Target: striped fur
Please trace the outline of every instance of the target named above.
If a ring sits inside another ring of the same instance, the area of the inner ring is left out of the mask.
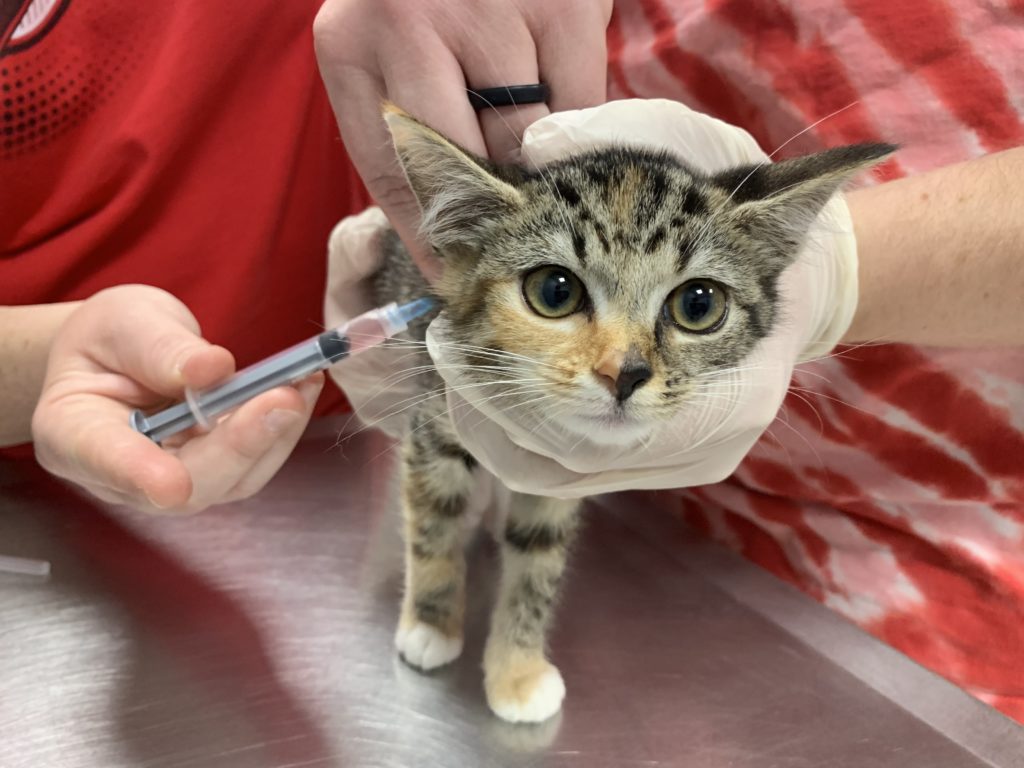
[[[702,177],[669,155],[621,148],[585,153],[536,171],[494,167],[393,108],[386,115],[404,168],[424,212],[425,235],[445,262],[444,275],[436,290],[459,346],[454,355],[470,383],[540,421],[553,416],[568,432],[620,443],[643,439],[670,417],[693,392],[698,374],[737,363],[770,331],[781,312],[774,284],[792,260],[817,213],[846,178],[892,151],[885,145],[843,148],[777,166],[735,169],[717,179]],[[426,670],[452,660],[461,650],[466,576],[459,531],[478,467],[458,441],[440,398],[432,397],[415,406],[404,450],[403,499],[407,545],[406,588],[396,643],[408,663]],[[492,709],[507,720],[530,721],[547,718],[559,708],[564,691],[561,676],[545,657],[545,638],[576,526],[577,502],[514,494],[501,543],[503,573],[484,659],[486,692]],[[686,334],[667,317],[667,297],[687,279],[710,278],[728,287],[730,305],[721,327],[706,335]],[[574,316],[554,321],[532,312],[523,300],[522,275],[544,265],[556,265],[575,274],[584,285],[588,302]],[[385,266],[376,277],[377,301],[404,301],[432,292],[393,233],[385,242]],[[600,380],[642,368],[651,375],[627,396],[611,396]],[[425,366],[424,387],[436,391],[445,386],[424,351],[408,364]],[[413,339],[422,340],[428,319],[410,330]],[[594,414],[607,422],[595,430]]]

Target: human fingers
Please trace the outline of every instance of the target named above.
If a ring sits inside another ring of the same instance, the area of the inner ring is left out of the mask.
[[[135,506],[152,502],[161,507],[186,501],[191,491],[190,479],[179,461],[130,428],[129,415],[133,407],[154,407],[164,398],[180,397],[183,385],[204,386],[229,374],[235,366],[231,354],[202,340],[196,320],[181,302],[164,291],[146,286],[121,286],[100,292],[84,302],[66,322],[52,344],[45,382],[31,422],[36,453],[42,465],[54,474],[86,487],[105,489],[103,497]]]
[[[282,387],[261,394],[218,423],[210,433],[192,438],[178,449],[177,456],[189,471],[193,486],[192,494],[181,511],[196,512],[215,504],[238,499],[255,492],[274,474],[294,448],[307,423],[323,383],[322,373],[303,383],[302,388]]]
[[[516,12],[503,19],[503,23],[471,28],[468,24],[458,26],[451,34],[450,44],[465,74],[466,86],[479,94],[482,90],[507,86],[537,84],[541,79],[535,42],[524,18]],[[518,163],[523,132],[532,123],[549,113],[548,105],[541,103],[534,104],[486,107],[479,112],[478,120],[486,143],[487,155],[497,163]]]
[[[350,8],[354,3],[328,2],[321,8],[314,25],[314,36],[319,67],[347,152],[369,192],[387,215],[417,265],[428,279],[437,279],[441,269],[429,246],[419,236],[420,210],[397,160],[388,131],[381,115],[381,106],[389,96],[378,59],[392,60],[397,54],[389,55],[368,47],[372,38],[382,38],[389,45],[409,48],[404,39],[396,40],[402,27],[392,3],[382,2],[371,7],[363,3],[356,9]],[[394,24],[394,32],[377,33],[373,30]],[[418,56],[420,45],[416,42],[407,55]]]
[[[548,105],[552,113],[597,106],[607,101],[607,57],[606,34],[612,11],[611,0],[563,0],[562,13],[540,15],[543,9],[538,7],[526,17],[534,38],[540,75],[550,88]]]
[[[88,392],[74,392],[55,397],[45,392],[33,416],[33,435],[36,456],[41,465],[53,474],[83,486],[104,500],[137,508],[166,508],[185,504],[192,493],[191,477],[182,462],[146,437],[132,430],[129,425],[130,406],[105,396]]]
[[[178,397],[185,386],[204,387],[227,377],[234,371],[234,360],[230,352],[203,339],[196,319],[184,304],[164,291],[146,286],[123,286],[98,293],[91,298],[75,313],[55,340],[46,380],[51,385],[67,376],[76,377],[80,374],[109,372],[123,375],[150,392],[167,397]]]
[[[260,491],[274,476],[292,453],[296,443],[304,432],[323,387],[325,380],[323,374],[317,374],[296,385],[306,404],[300,430],[284,436],[273,444],[268,452],[255,463],[246,475],[241,478],[231,490],[226,493],[226,500],[235,500],[248,498]]]

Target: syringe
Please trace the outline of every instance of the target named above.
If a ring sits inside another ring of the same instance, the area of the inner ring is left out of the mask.
[[[138,409],[131,414],[130,423],[133,428],[158,443],[175,434],[197,425],[209,428],[216,417],[273,388],[294,383],[347,357],[378,345],[407,328],[410,322],[428,313],[436,304],[431,298],[421,298],[402,305],[392,303],[365,313],[335,329],[326,331],[242,370],[222,384],[200,392],[185,391],[185,401],[147,417]]]

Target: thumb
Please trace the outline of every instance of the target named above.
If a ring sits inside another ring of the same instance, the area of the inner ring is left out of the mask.
[[[94,333],[99,346],[87,345],[90,355],[106,369],[122,373],[154,393],[169,397],[179,396],[184,387],[205,387],[230,375],[235,369],[234,359],[230,352],[203,339],[200,335],[199,323],[185,305],[169,294],[154,289],[145,296],[116,296],[103,307],[98,307],[101,327],[82,330]]]
[[[125,342],[119,349],[118,356],[122,371],[134,380],[156,393],[171,397],[178,396],[185,387],[200,389],[216,383],[231,375],[235,368],[234,358],[228,350],[208,342],[171,318],[160,318],[143,334],[125,335]]]

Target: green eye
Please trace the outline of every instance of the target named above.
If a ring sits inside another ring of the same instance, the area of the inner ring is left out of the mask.
[[[704,279],[696,279],[687,282],[675,289],[667,300],[666,309],[671,319],[683,330],[695,333],[709,333],[720,327],[726,315],[728,305],[726,288],[713,281]]]
[[[545,266],[528,273],[523,280],[523,295],[532,310],[542,317],[555,319],[565,317],[577,311],[581,308],[585,294],[582,284],[576,276],[564,268],[552,266]]]

